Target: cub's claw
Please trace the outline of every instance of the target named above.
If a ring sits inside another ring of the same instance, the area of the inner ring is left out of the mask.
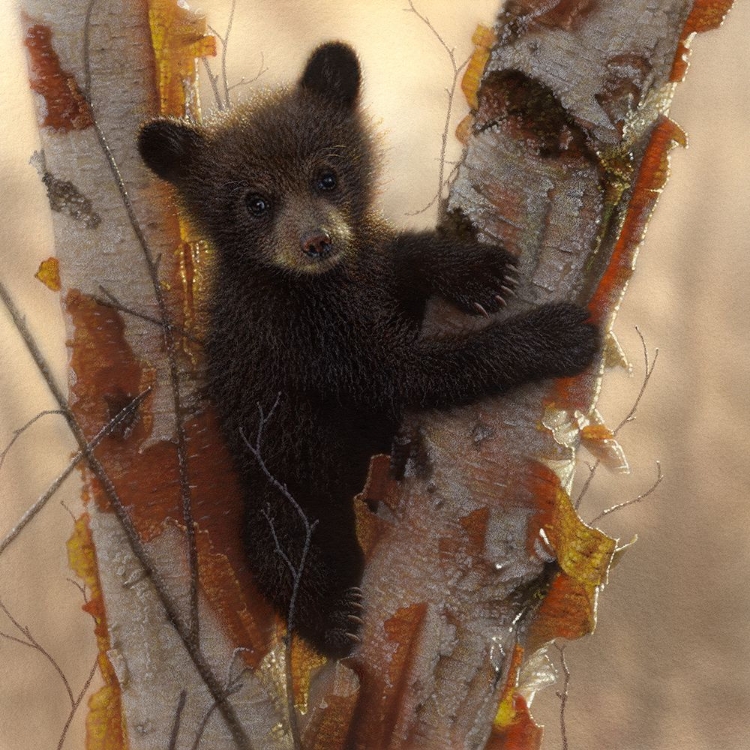
[[[489,314],[485,308],[479,303],[474,301],[473,305],[476,311],[477,311],[482,315],[487,318],[489,318]]]
[[[506,306],[506,297],[512,296],[518,281],[518,260],[500,246],[494,246],[477,244],[466,247],[460,257],[460,263],[443,268],[439,268],[435,275],[438,280],[433,290],[465,313],[487,317]]]
[[[361,601],[363,594],[360,587],[351,587],[343,593],[335,610],[331,612],[324,635],[324,643],[321,649],[328,657],[343,658],[349,655],[354,647],[362,642],[358,632],[364,622],[361,616],[363,608]]]

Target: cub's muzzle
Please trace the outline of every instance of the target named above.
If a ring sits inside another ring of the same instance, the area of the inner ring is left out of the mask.
[[[310,258],[318,258],[322,259],[331,254],[333,248],[330,235],[324,230],[315,230],[302,236],[300,242],[303,253]]]

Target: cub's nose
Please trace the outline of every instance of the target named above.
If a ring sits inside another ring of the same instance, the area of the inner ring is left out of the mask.
[[[301,246],[302,250],[308,257],[315,258],[322,258],[328,255],[332,249],[331,239],[329,234],[324,230],[316,230],[302,236],[301,241]]]

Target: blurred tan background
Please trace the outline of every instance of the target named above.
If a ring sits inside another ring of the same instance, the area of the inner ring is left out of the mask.
[[[634,422],[623,430],[620,438],[634,470],[629,477],[596,476],[583,506],[583,518],[593,518],[601,509],[639,495],[653,483],[658,459],[666,477],[657,492],[641,503],[601,520],[600,527],[625,542],[637,533],[639,540],[616,569],[600,599],[598,633],[567,648],[571,679],[566,723],[570,750],[740,750],[750,747],[750,481],[747,464],[750,435],[749,245],[750,225],[750,6],[739,0],[721,30],[697,37],[687,81],[678,88],[672,115],[690,136],[690,149],[672,153],[672,175],[652,221],[633,281],[615,329],[635,368],[632,377],[617,371],[607,377],[600,409],[611,426],[617,425],[634,401],[644,375],[637,324],[651,349],[660,348],[658,366]],[[398,225],[430,225],[435,213],[408,216],[429,202],[437,184],[437,162],[451,68],[444,50],[403,0],[239,0],[228,60],[230,81],[254,76],[262,64],[267,70],[258,83],[267,85],[296,76],[311,46],[334,36],[354,43],[365,68],[367,106],[384,131],[383,208]],[[52,254],[51,223],[41,182],[28,160],[39,144],[14,0],[2,0],[0,146],[0,273],[64,380],[66,351],[58,298],[32,277],[40,261]],[[96,658],[90,618],[80,612],[81,594],[69,580],[64,548],[73,523],[61,501],[78,508],[76,483],[71,481],[0,559],[0,599],[59,663],[76,695]],[[64,687],[45,656],[30,648],[0,637],[0,750],[55,748],[70,707]],[[59,416],[44,417],[19,439],[0,470],[0,537],[66,465],[73,446]],[[53,405],[4,313],[0,315],[0,451],[27,420]],[[429,18],[461,61],[469,54],[471,32],[478,22],[492,24],[497,1],[418,0],[415,6]],[[560,749],[559,703],[553,687],[538,695],[533,713],[547,728],[544,748]],[[221,32],[227,21],[227,3],[207,0],[200,7]],[[84,705],[64,745],[68,749],[83,747]],[[2,612],[0,631],[19,636]]]

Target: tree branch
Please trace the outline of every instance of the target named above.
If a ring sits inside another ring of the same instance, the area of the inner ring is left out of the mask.
[[[0,542],[0,556],[4,551],[11,544],[57,491],[66,479],[86,456],[85,452],[80,450],[75,455],[66,468],[53,482],[31,507],[26,511],[16,524]],[[107,423],[87,445],[87,451],[92,452],[103,439],[134,414],[145,398],[150,394],[152,389],[149,387],[131,401],[111,420]],[[49,413],[64,414],[60,409]]]

